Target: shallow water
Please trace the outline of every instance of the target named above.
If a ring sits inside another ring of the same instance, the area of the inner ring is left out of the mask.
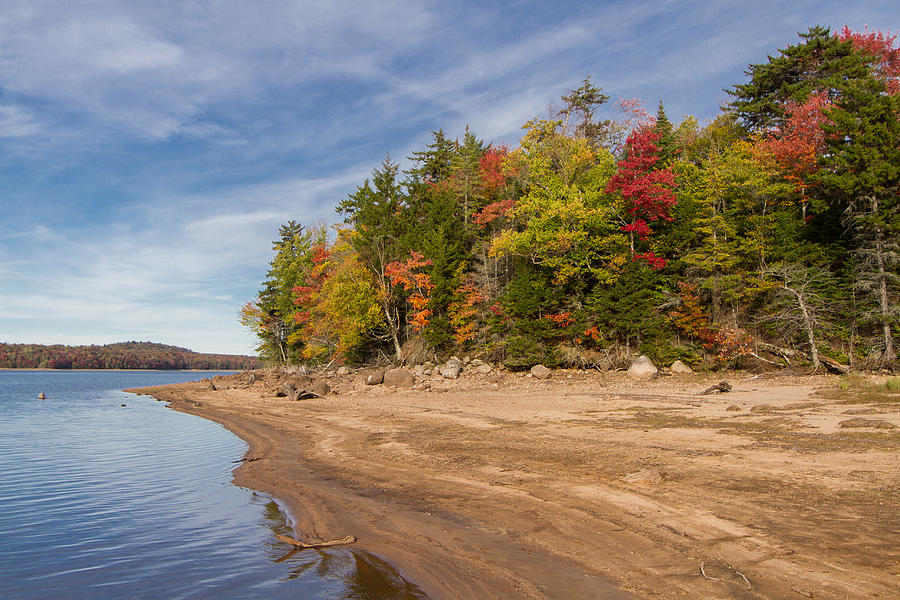
[[[331,598],[369,600],[406,600],[426,597],[376,556],[348,547],[294,552],[274,538],[276,533],[290,533],[283,510],[271,498],[231,485],[232,471],[247,448],[244,442],[214,422],[169,410],[152,398],[120,392],[125,388],[195,380],[213,373],[183,372],[65,371],[0,371],[0,597],[28,599],[47,598]],[[42,391],[49,399],[36,400]]]

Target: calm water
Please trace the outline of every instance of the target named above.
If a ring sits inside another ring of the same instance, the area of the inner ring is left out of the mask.
[[[192,372],[0,371],[0,597],[20,599],[71,598],[268,598],[403,600],[426,597],[377,557],[351,548],[295,551],[274,539],[276,533],[290,533],[284,513],[272,499],[230,484],[233,470],[247,445],[216,423],[172,411],[153,399],[120,392],[124,388],[195,380],[213,374]],[[49,399],[35,399],[43,391]]]

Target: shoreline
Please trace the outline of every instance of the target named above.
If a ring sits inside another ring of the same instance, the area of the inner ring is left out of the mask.
[[[441,394],[363,386],[351,378],[331,382],[342,394],[296,402],[274,397],[268,383],[244,384],[238,374],[216,382],[216,391],[203,382],[127,390],[168,402],[171,408],[218,422],[248,443],[247,461],[234,471],[234,484],[268,493],[288,508],[299,539],[318,540],[356,535],[360,547],[386,559],[431,598],[666,598],[748,594],[736,572],[752,581],[753,598],[800,597],[791,585],[818,598],[861,598],[892,589],[891,559],[896,565],[895,539],[890,533],[898,506],[896,496],[878,496],[875,503],[889,501],[884,517],[866,541],[873,565],[854,565],[852,577],[829,569],[859,551],[854,545],[823,552],[820,536],[834,547],[837,523],[803,534],[811,540],[798,542],[790,531],[804,525],[791,519],[821,503],[814,493],[773,503],[771,490],[730,485],[718,495],[703,488],[744,472],[759,476],[741,460],[731,465],[729,445],[744,454],[747,440],[701,428],[686,436],[687,423],[641,423],[639,428],[598,421],[597,412],[617,413],[639,404],[638,419],[657,409],[670,418],[675,407],[720,418],[728,402],[808,404],[815,387],[808,378],[736,385],[736,392],[697,402],[694,391],[713,379],[696,376],[680,381],[631,382],[623,377],[577,374],[571,381],[556,373],[551,381],[539,382],[506,375],[506,380],[461,380]],[[878,433],[862,458],[858,450],[790,467],[772,467],[785,451],[753,451],[765,460],[763,471],[796,483],[797,473],[871,467],[874,474],[887,457],[897,458],[893,437],[886,447]],[[662,479],[657,482],[623,483],[622,474],[655,464]],[[869,488],[876,490],[900,476],[896,460]],[[753,522],[764,516],[783,520],[764,528]],[[837,412],[821,401],[822,412]],[[704,471],[727,469],[727,476]]]

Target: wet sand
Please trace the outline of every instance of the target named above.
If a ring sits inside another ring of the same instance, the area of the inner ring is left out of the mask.
[[[854,397],[837,390],[838,378],[729,375],[733,392],[702,397],[696,394],[721,378],[690,375],[635,382],[620,374],[556,371],[546,382],[510,374],[467,374],[455,381],[434,382],[430,391],[365,386],[361,374],[328,378],[338,393],[311,400],[293,401],[273,396],[278,382],[274,372],[259,373],[252,384],[244,373],[216,380],[215,391],[205,382],[134,390],[171,403],[172,408],[218,421],[250,444],[245,463],[235,472],[235,483],[273,495],[290,508],[297,537],[311,542],[355,535],[360,546],[387,559],[432,598],[592,598],[890,598],[900,581],[900,428],[900,402]],[[885,427],[841,428],[840,423],[852,418],[882,421]]]

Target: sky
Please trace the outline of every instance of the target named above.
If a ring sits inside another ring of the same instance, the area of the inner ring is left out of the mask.
[[[0,0],[0,341],[9,343],[98,344],[134,340],[162,342],[202,352],[253,354],[255,338],[238,323],[240,306],[254,299],[267,270],[279,225],[292,218],[307,225],[340,221],[333,208],[367,178],[388,153],[399,161],[427,145],[436,128],[460,139],[466,126],[487,143],[517,145],[526,121],[543,115],[587,75],[613,99],[604,117],[615,119],[614,100],[638,97],[652,110],[661,100],[671,121],[690,114],[705,122],[715,117],[728,98],[723,89],[745,81],[744,69],[797,40],[797,33],[815,25],[900,31],[900,2],[888,1],[668,1],[518,2],[157,0],[153,2]]]

